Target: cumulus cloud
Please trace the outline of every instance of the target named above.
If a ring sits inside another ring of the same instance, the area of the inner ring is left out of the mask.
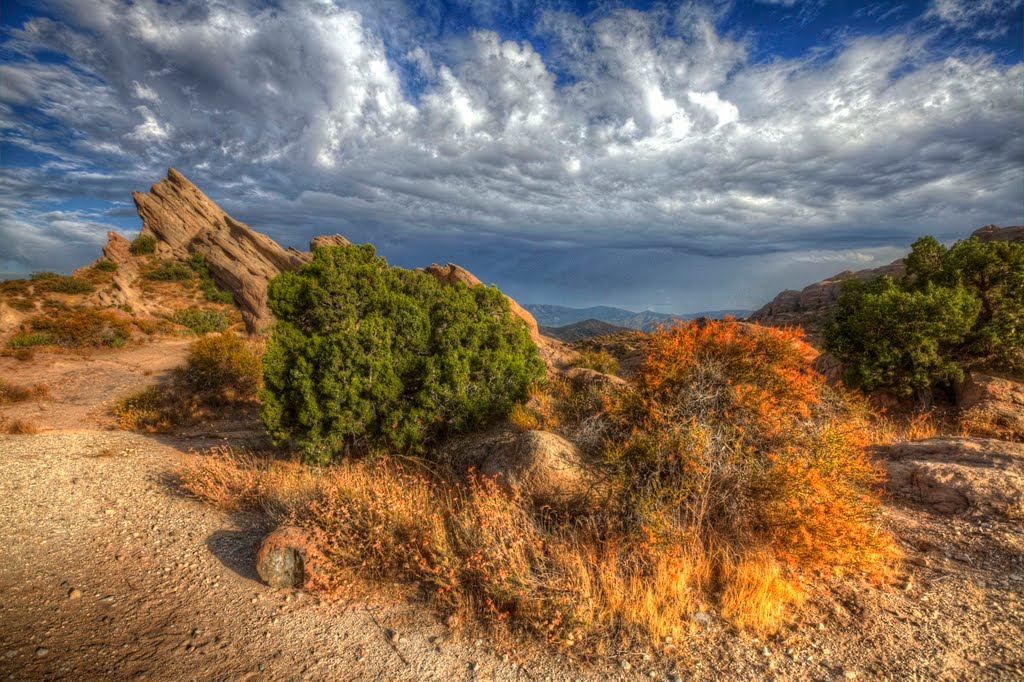
[[[876,248],[901,248],[922,231],[948,236],[991,222],[1020,220],[1024,137],[1018,90],[1024,66],[1002,64],[982,52],[936,55],[923,35],[860,36],[798,58],[751,62],[746,41],[718,29],[721,13],[693,3],[674,10],[605,9],[587,17],[549,10],[536,17],[535,32],[545,49],[476,28],[443,41],[400,3],[227,2],[136,3],[96,0],[55,5],[61,20],[36,19],[8,34],[3,48],[14,57],[0,66],[0,140],[56,161],[7,173],[5,190],[24,203],[0,229],[46,239],[64,229],[92,229],[96,216],[73,216],[61,227],[45,206],[69,195],[118,201],[150,184],[174,164],[235,215],[286,243],[302,244],[314,233],[340,231],[354,239],[372,241],[401,265],[453,259],[518,295],[543,300],[571,291],[571,301],[666,305],[682,310],[755,304],[799,276],[820,277]],[[36,264],[39,251],[21,250],[13,258]],[[55,51],[63,60],[39,58]]]

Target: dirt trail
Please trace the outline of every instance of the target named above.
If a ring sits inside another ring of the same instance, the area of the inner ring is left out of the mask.
[[[26,420],[43,430],[72,430],[94,427],[106,428],[114,424],[110,409],[115,402],[166,377],[170,370],[183,364],[190,344],[195,339],[164,339],[112,350],[91,350],[81,353],[37,353],[31,360],[22,361],[9,357],[0,357],[0,378],[10,383],[24,386],[45,385],[50,393],[46,399],[3,406],[0,410],[8,418]]]

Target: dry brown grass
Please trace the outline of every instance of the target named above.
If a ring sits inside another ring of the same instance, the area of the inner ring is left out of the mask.
[[[36,384],[29,387],[10,383],[0,379],[0,404],[22,402],[49,397],[50,393],[49,387],[43,384]]]
[[[321,562],[315,585],[322,590],[356,589],[401,583],[417,586],[444,615],[456,615],[459,621],[475,619],[492,627],[496,633],[524,632],[554,645],[598,654],[628,643],[655,644],[664,636],[679,636],[692,627],[692,614],[713,604],[734,625],[760,633],[772,632],[802,598],[780,563],[765,552],[737,553],[733,547],[709,545],[697,536],[659,548],[628,532],[612,515],[597,514],[581,519],[539,517],[525,501],[488,478],[472,476],[465,483],[427,472],[416,463],[386,459],[345,463],[318,469],[302,466],[297,459],[284,460],[217,449],[188,463],[181,472],[184,488],[220,508],[258,511],[277,524],[297,524],[312,531]]]
[[[311,532],[318,556],[317,586],[328,590],[399,584],[417,587],[443,614],[477,619],[502,632],[524,633],[583,655],[654,642],[689,630],[694,612],[714,610],[735,627],[767,635],[786,622],[804,597],[804,581],[815,575],[856,574],[881,582],[889,573],[896,553],[892,539],[880,526],[877,513],[877,468],[864,455],[871,419],[810,371],[796,331],[747,332],[734,323],[706,324],[654,335],[633,388],[577,387],[558,379],[531,388],[528,402],[512,415],[519,427],[554,429],[568,435],[605,468],[611,486],[603,504],[573,513],[540,508],[487,477],[431,468],[417,460],[381,456],[313,470],[290,462],[218,450],[193,461],[181,472],[185,488],[221,508],[257,510],[277,524],[295,524]]]
[[[951,422],[950,417],[946,412],[937,408],[921,412],[874,415],[864,405],[862,409],[871,425],[872,439],[875,444],[883,445],[930,438],[943,434],[955,433],[955,429]]]
[[[0,431],[7,434],[16,435],[33,435],[40,433],[40,428],[31,421],[22,419],[8,419],[0,418]]]

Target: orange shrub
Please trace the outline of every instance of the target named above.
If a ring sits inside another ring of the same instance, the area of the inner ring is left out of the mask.
[[[880,528],[877,517],[879,471],[863,452],[869,435],[866,421],[809,366],[814,352],[802,340],[800,330],[751,326],[728,319],[672,326],[653,333],[632,392],[621,394],[609,407],[612,425],[605,458],[617,470],[623,508],[636,533],[655,545],[672,546],[680,536],[694,534],[710,544],[735,547],[738,558],[718,567],[722,581],[744,564],[744,556],[767,553],[791,568],[854,567],[881,575],[893,550],[892,540]]]

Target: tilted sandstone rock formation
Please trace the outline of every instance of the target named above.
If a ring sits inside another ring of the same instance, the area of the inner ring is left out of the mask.
[[[270,326],[274,320],[267,304],[266,286],[269,281],[283,271],[294,270],[311,260],[311,254],[283,248],[271,238],[232,218],[175,169],[170,168],[166,179],[155,184],[148,193],[136,192],[132,195],[143,223],[142,234],[158,238],[157,255],[185,260],[196,251],[204,256],[215,284],[234,294],[249,332],[258,332]]]
[[[311,261],[313,249],[325,246],[349,245],[349,241],[340,235],[314,237],[310,243],[311,252],[302,252],[292,248],[285,249],[269,237],[232,218],[178,171],[171,167],[166,178],[153,185],[149,192],[134,192],[133,198],[143,223],[141,234],[157,238],[157,256],[184,260],[197,251],[203,255],[216,284],[234,295],[250,333],[264,331],[275,320],[267,304],[266,288],[269,281],[282,272],[294,270]],[[432,265],[424,270],[446,283],[462,282],[472,287],[481,284],[480,280],[463,268],[450,263],[444,266]],[[512,311],[525,321],[535,342],[544,347],[555,344],[540,335],[535,319],[515,301],[509,298]],[[127,242],[115,235],[105,249],[108,258],[120,264],[125,254],[131,259]],[[119,303],[128,296],[122,292],[110,291],[102,294]],[[545,356],[549,366],[555,364],[551,357],[560,356],[557,348],[548,348]],[[137,271],[126,270],[125,275],[137,276]]]

